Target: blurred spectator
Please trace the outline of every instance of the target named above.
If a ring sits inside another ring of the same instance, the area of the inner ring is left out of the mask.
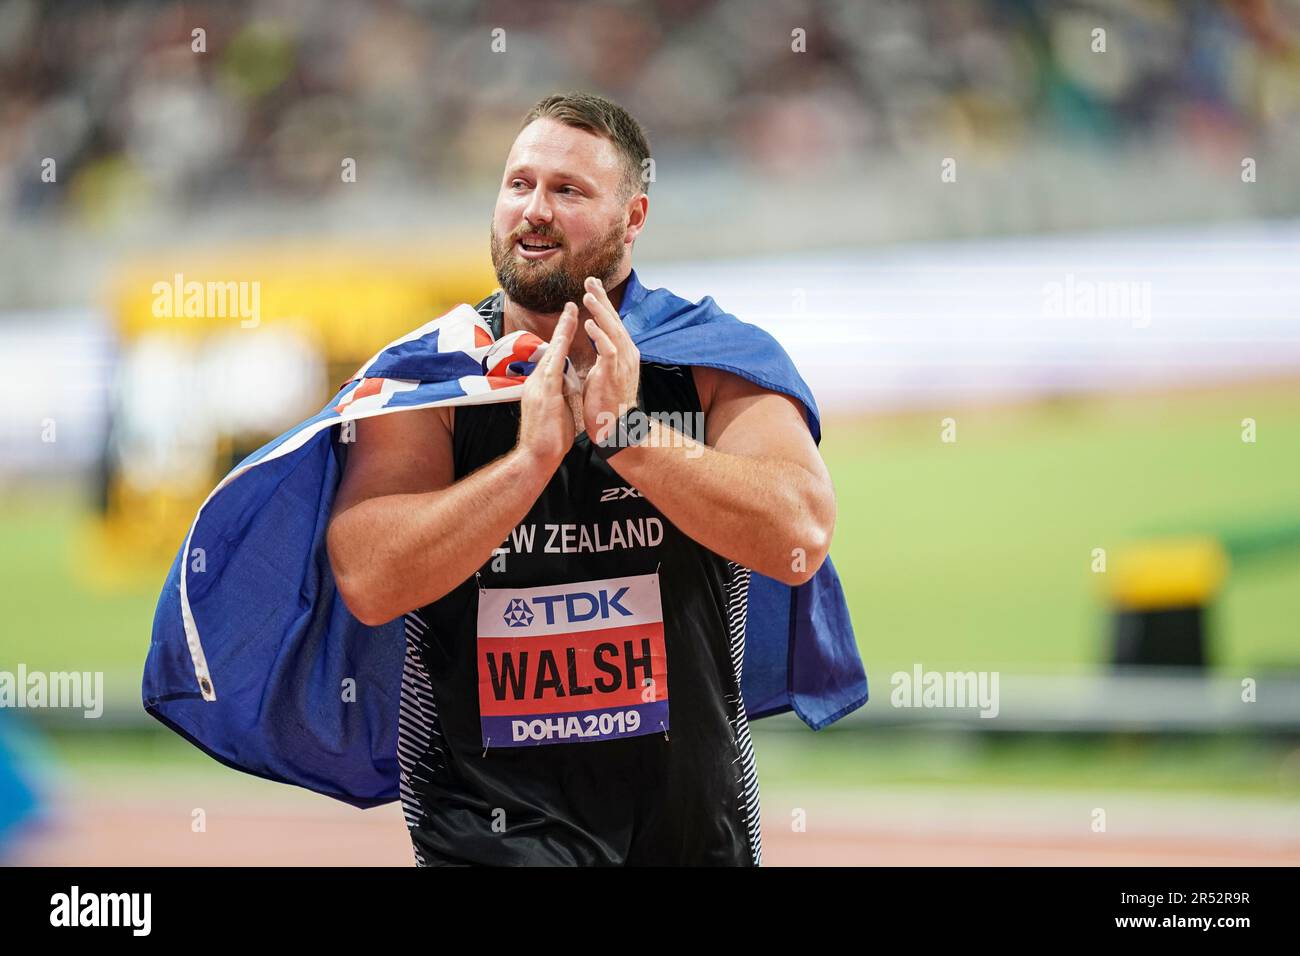
[[[309,199],[337,187],[342,157],[352,156],[377,180],[392,185],[447,185],[496,177],[500,155],[481,146],[511,130],[533,98],[556,88],[591,88],[617,97],[647,124],[656,153],[684,163],[707,161],[778,174],[811,171],[936,141],[996,150],[1034,136],[1105,146],[1116,141],[1182,137],[1212,160],[1238,140],[1293,140],[1300,110],[1300,11],[1295,2],[1147,3],[939,0],[910,4],[831,0],[666,0],[572,4],[548,0],[325,2],[270,0],[194,3],[0,0],[0,215],[63,212],[109,218],[137,201],[195,210],[235,196]],[[61,189],[41,189],[44,159],[54,159]],[[1096,29],[1105,29],[1105,55],[1095,51]],[[806,52],[793,51],[801,29]]]

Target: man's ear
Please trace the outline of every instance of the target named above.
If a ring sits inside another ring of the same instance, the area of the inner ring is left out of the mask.
[[[648,196],[642,192],[629,200],[626,210],[628,224],[626,232],[626,240],[629,244],[635,241],[640,232],[644,227],[648,212]]]

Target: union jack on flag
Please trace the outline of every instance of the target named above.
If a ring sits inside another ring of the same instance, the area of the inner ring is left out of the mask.
[[[534,334],[523,330],[510,333],[495,342],[480,313],[467,305],[461,305],[385,347],[360,368],[343,391],[335,410],[344,418],[359,418],[383,408],[504,401],[517,398],[518,391],[536,363],[543,357],[549,344]],[[566,379],[571,387],[578,388],[578,380],[566,359]]]

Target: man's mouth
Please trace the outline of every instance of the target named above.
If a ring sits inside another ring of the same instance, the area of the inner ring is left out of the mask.
[[[560,243],[552,238],[529,234],[520,238],[516,243],[516,247],[524,258],[533,259],[543,258],[557,251],[560,247]]]

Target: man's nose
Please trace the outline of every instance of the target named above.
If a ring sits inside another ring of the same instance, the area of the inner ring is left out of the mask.
[[[552,219],[553,213],[550,205],[546,199],[546,192],[539,187],[535,187],[523,212],[524,218],[533,226],[549,224]]]

